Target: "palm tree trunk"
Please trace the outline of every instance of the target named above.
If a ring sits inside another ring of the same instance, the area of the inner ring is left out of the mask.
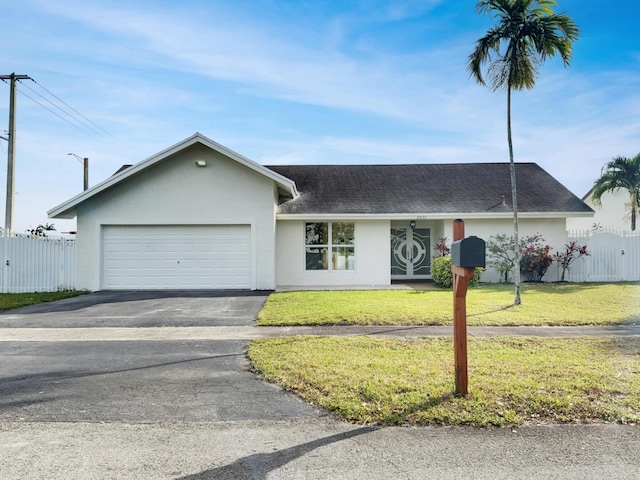
[[[521,305],[521,286],[520,263],[519,241],[518,222],[517,194],[515,165],[514,161],[512,137],[511,126],[511,86],[507,85],[507,126],[508,142],[510,161],[510,172],[511,186],[514,228],[514,247],[515,269],[514,275],[515,291],[514,305]]]

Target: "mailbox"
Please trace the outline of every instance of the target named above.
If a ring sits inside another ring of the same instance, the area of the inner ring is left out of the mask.
[[[451,258],[452,264],[461,267],[466,267],[470,268],[479,267],[485,267],[485,241],[482,239],[475,236],[471,236],[451,243]]]

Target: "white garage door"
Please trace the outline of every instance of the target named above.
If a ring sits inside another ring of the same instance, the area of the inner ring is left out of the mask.
[[[103,244],[102,284],[104,289],[251,289],[251,270],[250,266],[251,236],[249,225],[183,226],[103,226]]]

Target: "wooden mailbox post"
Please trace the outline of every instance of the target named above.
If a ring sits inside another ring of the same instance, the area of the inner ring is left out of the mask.
[[[451,250],[454,302],[454,346],[455,368],[455,394],[463,396],[468,395],[467,346],[466,303],[466,296],[469,282],[475,274],[475,267],[485,267],[485,241],[474,236],[464,239],[464,222],[458,219],[453,222],[453,241]]]

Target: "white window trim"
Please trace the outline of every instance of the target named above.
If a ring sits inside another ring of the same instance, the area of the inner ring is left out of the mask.
[[[356,251],[357,237],[357,222],[346,220],[310,220],[302,222],[303,236],[303,247],[302,251],[303,259],[303,269],[306,274],[354,274],[357,269]],[[340,247],[353,248],[353,258],[354,264],[353,269],[347,269],[341,270],[332,268],[332,262],[328,261],[328,268],[319,270],[315,269],[307,269],[306,249],[310,247],[313,248],[326,248],[330,253],[334,247]],[[353,244],[333,244],[331,243],[319,245],[310,245],[306,243],[306,226],[310,223],[326,223],[328,227],[327,230],[327,238],[328,240],[332,238],[333,228],[333,223],[353,223],[354,228],[353,239]]]

